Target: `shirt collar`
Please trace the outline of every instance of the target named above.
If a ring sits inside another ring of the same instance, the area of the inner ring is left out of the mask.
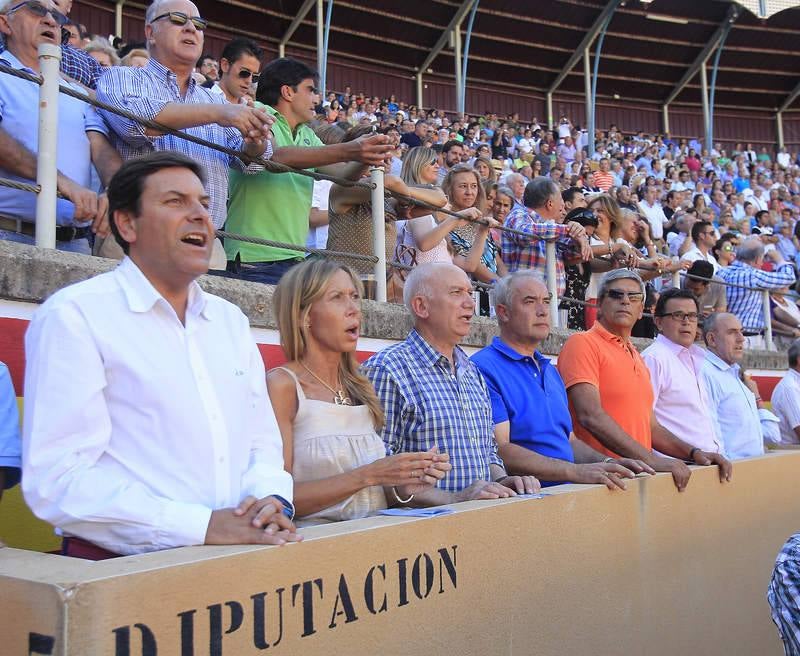
[[[152,57],[151,56],[146,67],[149,71],[158,77],[165,78],[170,81],[171,81],[177,85],[177,76],[173,71]],[[189,76],[189,90],[193,89],[196,85],[196,81],[192,75]]]
[[[407,338],[408,342],[421,358],[422,361],[432,368],[434,366],[443,359],[448,359],[444,355],[434,348],[413,328]],[[468,360],[467,356],[459,346],[454,347],[454,354],[456,369],[464,365]]]
[[[668,350],[678,356],[686,352],[693,359],[702,362],[705,357],[705,353],[700,347],[695,344],[690,345],[688,348],[674,342],[662,334],[660,334],[655,338],[655,342],[661,345]]]
[[[705,356],[707,361],[713,365],[718,369],[722,371],[730,371],[738,376],[739,363],[729,364],[724,361],[718,356],[710,350],[707,350]]]
[[[15,69],[25,71],[30,73],[37,74],[34,70],[24,65],[10,50],[6,49],[0,53],[0,61]]]
[[[626,347],[634,348],[629,339],[624,339],[621,337],[608,331],[599,321],[595,321],[592,327],[586,332],[592,332],[599,336],[606,341],[619,344]]]
[[[118,280],[127,301],[129,309],[133,312],[142,313],[150,311],[160,299],[168,303],[131,259],[126,256],[116,270]],[[212,318],[206,293],[202,290],[197,282],[193,281],[189,287],[187,310],[187,315],[202,316],[208,320]]]
[[[521,353],[504,342],[499,336],[495,336],[489,346],[511,360],[522,361],[531,357],[531,356]],[[550,359],[545,357],[537,350],[535,350],[532,357],[540,366],[544,366],[550,362]]]

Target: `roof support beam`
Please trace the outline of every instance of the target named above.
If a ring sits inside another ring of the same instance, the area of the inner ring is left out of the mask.
[[[674,88],[665,101],[666,106],[671,104],[678,96],[706,62],[715,48],[719,45],[720,41],[729,29],[729,25],[733,23],[738,18],[740,10],[735,3],[731,3],[725,18],[706,45]]]
[[[424,74],[435,59],[448,44],[450,35],[456,28],[460,28],[461,23],[471,8],[474,0],[463,0],[463,1],[448,25],[428,55],[423,63],[417,70]]]
[[[284,34],[279,43],[279,57],[285,57],[285,47],[293,35],[296,30],[303,21],[310,10],[316,3],[316,0],[305,0],[286,32]]]
[[[584,52],[589,48],[607,20],[621,3],[622,0],[610,0],[606,5],[582,40],[556,78],[547,90],[547,94],[552,94],[561,84],[567,76],[584,55]]]
[[[793,90],[779,108],[778,113],[781,113],[790,107],[800,95],[800,83],[799,81]]]

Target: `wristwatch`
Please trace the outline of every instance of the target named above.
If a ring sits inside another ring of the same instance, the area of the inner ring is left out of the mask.
[[[278,495],[270,495],[274,498],[280,502],[283,506],[282,512],[288,519],[292,520],[295,514],[295,509],[293,503],[282,497]]]

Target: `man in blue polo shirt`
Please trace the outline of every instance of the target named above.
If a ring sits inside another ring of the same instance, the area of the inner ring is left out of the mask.
[[[606,458],[573,435],[566,390],[558,372],[537,349],[550,332],[550,295],[540,275],[532,270],[520,270],[498,281],[492,291],[501,335],[471,358],[485,378],[490,393],[495,436],[501,457],[510,473],[533,475],[546,485],[564,482],[581,483],[601,483],[612,489],[625,489],[624,478],[632,478],[640,472],[654,473],[651,468],[639,460]]]

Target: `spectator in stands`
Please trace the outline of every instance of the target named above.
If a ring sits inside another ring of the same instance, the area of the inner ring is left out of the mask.
[[[273,149],[269,140],[272,117],[262,110],[227,103],[195,83],[191,75],[202,50],[207,22],[199,16],[196,6],[188,0],[157,0],[148,7],[145,17],[145,31],[151,57],[146,68],[116,67],[108,70],[98,86],[97,98],[108,104],[158,122],[166,126],[249,155],[271,158]],[[229,166],[244,170],[245,164],[241,159],[187,141],[173,135],[160,133],[137,122],[106,110],[98,110],[111,129],[112,142],[124,160],[154,151],[171,150],[184,153],[203,164],[206,169],[211,200],[210,210],[215,227],[220,230],[225,222]],[[225,268],[221,244],[215,241],[215,253],[211,268]]]
[[[771,323],[773,334],[782,335],[794,338],[800,337],[800,308],[796,305],[795,297],[788,286],[774,290],[770,294]]]
[[[712,224],[706,221],[696,221],[691,228],[691,235],[693,247],[682,254],[681,259],[685,261],[694,262],[700,260],[710,263],[714,269],[715,274],[719,269],[719,265],[711,252],[712,249],[716,243],[716,233]]]
[[[274,122],[272,126],[276,160],[296,168],[311,168],[340,177],[355,180],[361,177],[365,164],[382,165],[394,148],[387,135],[377,134],[343,143],[324,146],[308,124],[314,118],[318,95],[316,88],[317,73],[302,62],[288,58],[279,58],[271,62],[262,70],[258,86],[256,111],[263,107]],[[267,172],[245,175],[233,170],[226,228],[230,232],[302,246],[306,239],[313,187],[311,178],[295,174],[274,174]],[[228,238],[225,244],[229,270],[245,280],[275,284],[284,272],[303,259],[299,251],[241,242]],[[340,162],[352,162],[337,166],[329,166]]]
[[[777,249],[770,250],[766,255],[775,265],[775,271],[765,271],[760,268],[765,259],[765,248],[758,238],[751,238],[741,243],[736,252],[736,259],[726,268],[720,269],[718,275],[724,281],[741,287],[728,286],[726,292],[728,310],[736,316],[743,326],[743,333],[747,347],[753,349],[765,347],[763,332],[765,327],[760,290],[767,289],[778,289],[795,283],[795,272],[793,264],[785,261]]]
[[[219,63],[213,56],[205,52],[197,61],[196,66],[196,72],[200,74],[205,81],[198,80],[203,87],[211,88],[215,82],[217,82],[219,78]]]
[[[510,173],[505,178],[504,184],[509,188],[510,188],[514,196],[515,206],[524,207],[523,203],[524,199],[524,193],[527,181],[520,173]]]
[[[771,397],[772,409],[780,421],[780,435],[782,444],[800,444],[800,340],[795,340],[790,346],[787,353],[789,369],[773,390]]]
[[[503,232],[501,253],[509,272],[528,268],[537,269],[544,275],[546,264],[546,248],[544,240],[558,238],[556,264],[558,295],[563,296],[566,287],[565,262],[571,263],[589,259],[591,252],[587,235],[584,227],[575,222],[564,224],[564,202],[559,188],[553,181],[545,177],[533,179],[526,187],[523,200],[525,207],[515,207],[506,218],[505,226],[525,233],[530,236],[525,237],[507,231]]]
[[[496,498],[534,492],[539,483],[531,476],[512,476],[507,473],[498,454],[492,428],[491,407],[487,387],[479,371],[458,345],[469,331],[475,307],[470,281],[460,268],[447,263],[431,263],[417,266],[408,277],[404,290],[404,302],[413,316],[414,328],[404,341],[381,350],[363,364],[364,372],[372,382],[383,406],[385,418],[382,434],[390,454],[426,451],[438,446],[441,452],[449,454],[452,469],[437,487],[453,494],[456,500]]]
[[[601,192],[606,193],[614,186],[615,182],[613,174],[610,171],[610,160],[606,157],[602,157],[599,162],[599,170],[594,173],[594,182]]]
[[[422,140],[426,138],[428,135],[429,126],[427,121],[423,119],[418,119],[414,125],[414,131],[405,132],[401,137],[401,143],[405,143],[411,148],[418,147],[423,145]]]
[[[717,261],[721,269],[728,267],[736,259],[736,251],[739,241],[737,234],[730,232],[721,236],[712,249],[712,254]]]
[[[4,490],[16,485],[20,479],[21,457],[21,443],[19,431],[19,420],[16,395],[8,368],[4,363],[0,362],[0,500]]]
[[[492,166],[491,160],[485,157],[476,157],[473,166],[478,173],[481,180],[495,182],[496,178],[496,175]]]
[[[709,316],[704,325],[704,338],[707,346],[706,360],[703,366],[703,378],[709,396],[711,413],[715,423],[717,438],[724,447],[724,455],[731,460],[764,454],[764,422],[770,423],[771,418],[764,406],[756,383],[739,367],[744,355],[745,338],[741,323],[735,315],[728,313],[716,313]]]
[[[678,491],[685,489],[691,474],[683,459],[705,466],[719,460],[717,456],[696,449],[662,426],[655,417],[653,392],[647,367],[629,337],[634,324],[642,315],[645,293],[644,283],[636,272],[628,269],[616,269],[603,276],[598,295],[598,319],[589,331],[572,335],[559,353],[558,368],[566,386],[575,433],[591,447],[611,457],[625,457],[645,461],[653,470],[671,472]],[[723,462],[719,472],[722,481],[728,476],[727,465]]]
[[[771,608],[772,619],[778,628],[779,634],[783,642],[785,656],[794,656],[800,652],[800,590],[800,532],[793,534],[786,542],[777,557],[768,589],[767,597]]]
[[[455,139],[451,139],[443,144],[442,149],[442,166],[438,169],[437,184],[441,185],[446,175],[455,165],[460,164],[464,153],[464,148],[461,142]]]
[[[136,48],[129,51],[121,60],[121,65],[126,66],[143,68],[147,66],[150,58],[149,53],[143,49]]]
[[[658,201],[658,189],[654,186],[647,186],[644,197],[638,204],[638,209],[647,219],[651,227],[651,233],[653,240],[660,243],[663,239],[664,230],[664,226],[667,220],[661,205]]]
[[[120,60],[115,50],[107,40],[102,38],[95,38],[83,49],[89,54],[105,68],[120,65]]]
[[[699,315],[698,323],[701,327],[703,322],[713,312],[727,312],[727,307],[725,287],[719,278],[715,277],[713,267],[710,263],[703,260],[698,260],[693,263],[681,280],[681,288],[692,293],[698,301]]]
[[[776,247],[784,258],[786,260],[793,263],[797,263],[798,249],[793,239],[793,226],[791,219],[782,221],[777,225],[778,235],[778,240]]]
[[[564,202],[564,208],[566,213],[570,212],[574,209],[583,208],[587,208],[587,202],[582,190],[577,187],[570,187],[562,192],[562,198]]]
[[[90,254],[88,237],[92,231],[104,236],[108,230],[105,200],[89,189],[92,164],[96,167],[102,179],[107,182],[120,163],[105,135],[105,127],[88,104],[71,97],[59,97],[57,163],[58,167],[57,189],[64,196],[56,202],[56,244],[59,249]],[[2,74],[0,81],[0,176],[31,184],[36,178],[38,142],[38,120],[39,90],[37,86],[14,76]],[[7,1],[0,4],[0,29],[6,40],[6,48],[0,55],[0,62],[17,70],[25,69],[38,74],[40,70],[37,49],[42,43],[59,44],[57,13],[42,4],[14,3]],[[4,187],[0,191],[0,238],[31,244],[35,243],[36,194]],[[78,85],[64,81],[65,85],[77,91],[82,90]]]
[[[543,141],[539,147],[539,153],[534,157],[534,162],[539,162],[542,175],[546,176],[550,174],[551,164],[552,159],[551,158],[550,145],[547,141]]]
[[[290,362],[269,372],[267,383],[269,394],[283,441],[284,466],[294,479],[294,500],[299,526],[365,517],[389,506],[401,504],[425,505],[425,494],[450,471],[449,457],[434,447],[424,451],[386,456],[386,446],[376,431],[381,429],[384,421],[383,409],[369,380],[361,373],[355,355],[361,318],[361,285],[353,271],[330,259],[308,260],[287,273],[276,288],[273,300],[282,347]]]
[[[82,45],[74,45],[69,42],[73,34],[68,30],[64,30],[62,25],[60,38],[62,53],[62,58],[60,66],[61,72],[73,81],[89,89],[95,89],[98,80],[105,70],[91,55],[83,50]],[[64,17],[68,16],[72,8],[73,0],[52,0],[52,4]]]
[[[251,86],[258,83],[263,51],[253,40],[246,38],[236,38],[227,43],[220,58],[220,68],[221,74],[219,80],[211,89],[212,93],[224,96],[227,101],[235,104],[239,103],[252,104]]]
[[[700,307],[693,292],[673,287],[661,293],[655,307],[655,324],[659,332],[653,343],[643,351],[642,357],[649,371],[654,397],[654,413],[658,423],[673,434],[678,435],[695,449],[714,455],[722,453],[722,445],[717,436],[709,407],[709,401],[702,378],[702,369],[705,359],[704,352],[696,343]],[[689,460],[693,459],[694,452],[689,452]],[[722,468],[726,466],[717,459]]]
[[[562,380],[554,366],[537,350],[550,331],[550,297],[545,282],[538,273],[530,270],[521,270],[500,279],[493,288],[493,303],[497,313],[501,335],[471,358],[481,371],[487,384],[491,401],[495,435],[500,455],[509,471],[533,476],[546,482],[601,483],[612,489],[625,489],[624,478],[632,478],[640,472],[655,473],[644,462],[625,459],[616,461],[592,449],[573,434],[566,393]]]
[[[214,234],[201,164],[179,153],[154,153],[125,163],[108,185],[112,229],[128,255],[116,270],[56,292],[35,315],[26,334],[25,432],[23,442],[23,493],[32,511],[64,532],[64,554],[93,560],[197,544],[279,544],[300,539],[292,522],[292,479],[283,469],[280,434],[268,401],[263,363],[245,316],[234,305],[202,291],[195,280],[208,270]]]

